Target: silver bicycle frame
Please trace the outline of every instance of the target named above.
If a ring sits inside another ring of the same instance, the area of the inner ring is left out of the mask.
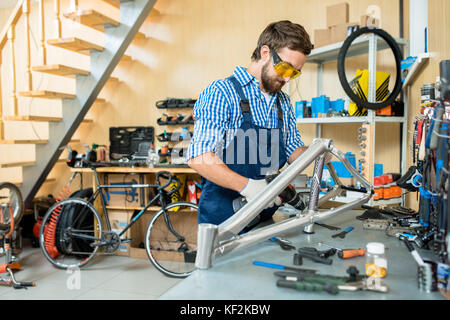
[[[195,264],[198,269],[207,269],[211,267],[214,258],[276,236],[298,230],[303,226],[305,232],[311,232],[315,221],[321,221],[366,203],[373,195],[373,186],[357,172],[347,159],[344,154],[335,148],[331,140],[323,139],[315,139],[309,148],[271,182],[252,200],[232,216],[220,225],[206,224],[198,224],[197,253]],[[315,160],[315,165],[311,187],[308,207],[294,217],[286,220],[239,235],[238,233],[243,229],[265,208],[267,204],[284,190],[296,176],[308,167]],[[319,212],[318,208],[326,202],[343,193],[345,187],[339,179],[331,163],[332,155],[343,163],[346,168],[361,184],[366,190],[362,197],[338,207]],[[319,199],[320,190],[323,168],[325,163],[336,185],[331,191]]]

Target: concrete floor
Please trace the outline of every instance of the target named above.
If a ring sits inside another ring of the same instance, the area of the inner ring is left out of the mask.
[[[167,277],[154,268],[149,260],[137,259],[118,256],[98,256],[84,269],[76,271],[61,270],[54,267],[44,257],[40,249],[24,245],[24,250],[20,257],[23,268],[15,274],[18,281],[36,281],[37,286],[26,289],[17,289],[0,286],[0,300],[155,300],[181,280]]]

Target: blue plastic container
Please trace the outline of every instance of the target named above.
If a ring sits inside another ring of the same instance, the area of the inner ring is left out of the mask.
[[[343,99],[337,99],[339,100],[332,101],[330,102],[331,108],[330,107],[330,112],[334,111],[339,112],[344,110],[344,108],[345,104]]]
[[[317,97],[313,98],[311,103],[312,111],[312,116],[313,118],[317,118],[319,113],[328,113],[330,108],[330,102],[329,98],[325,95],[324,95]]]

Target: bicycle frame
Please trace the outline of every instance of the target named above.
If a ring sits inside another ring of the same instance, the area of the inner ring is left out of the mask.
[[[210,269],[213,259],[231,252],[279,235],[298,230],[304,226],[306,232],[312,232],[314,221],[322,221],[345,211],[350,210],[367,202],[373,196],[373,186],[357,172],[347,159],[344,154],[334,147],[332,140],[322,139],[315,139],[308,149],[270,183],[253,199],[231,217],[219,225],[207,224],[199,224],[198,229],[196,267],[200,269]],[[239,235],[237,234],[244,228],[265,208],[267,204],[285,189],[293,179],[315,161],[315,165],[311,187],[308,207],[295,217]],[[361,184],[366,190],[355,189],[344,186],[339,179],[331,163],[331,156],[334,156],[343,163],[346,168]],[[362,197],[339,207],[319,212],[318,208],[327,201],[342,194],[344,190],[358,191],[364,194]],[[331,191],[319,199],[323,168],[325,163],[336,185]]]

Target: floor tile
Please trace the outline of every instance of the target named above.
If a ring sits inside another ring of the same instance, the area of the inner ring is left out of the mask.
[[[27,289],[20,289],[16,290],[11,287],[11,291],[6,294],[3,294],[0,296],[2,300],[71,300],[75,298],[81,294],[86,292],[90,289],[86,288],[75,289],[77,288],[70,289],[66,285],[53,283],[43,280],[38,282],[36,287],[31,287]]]
[[[76,297],[75,300],[156,300],[159,296],[132,293],[120,291],[116,291],[103,289],[92,289]]]
[[[151,295],[159,296],[182,280],[167,277],[153,267],[148,261],[142,260],[130,266],[129,270],[121,273],[105,283],[99,286],[100,289],[119,291],[131,293]]]

